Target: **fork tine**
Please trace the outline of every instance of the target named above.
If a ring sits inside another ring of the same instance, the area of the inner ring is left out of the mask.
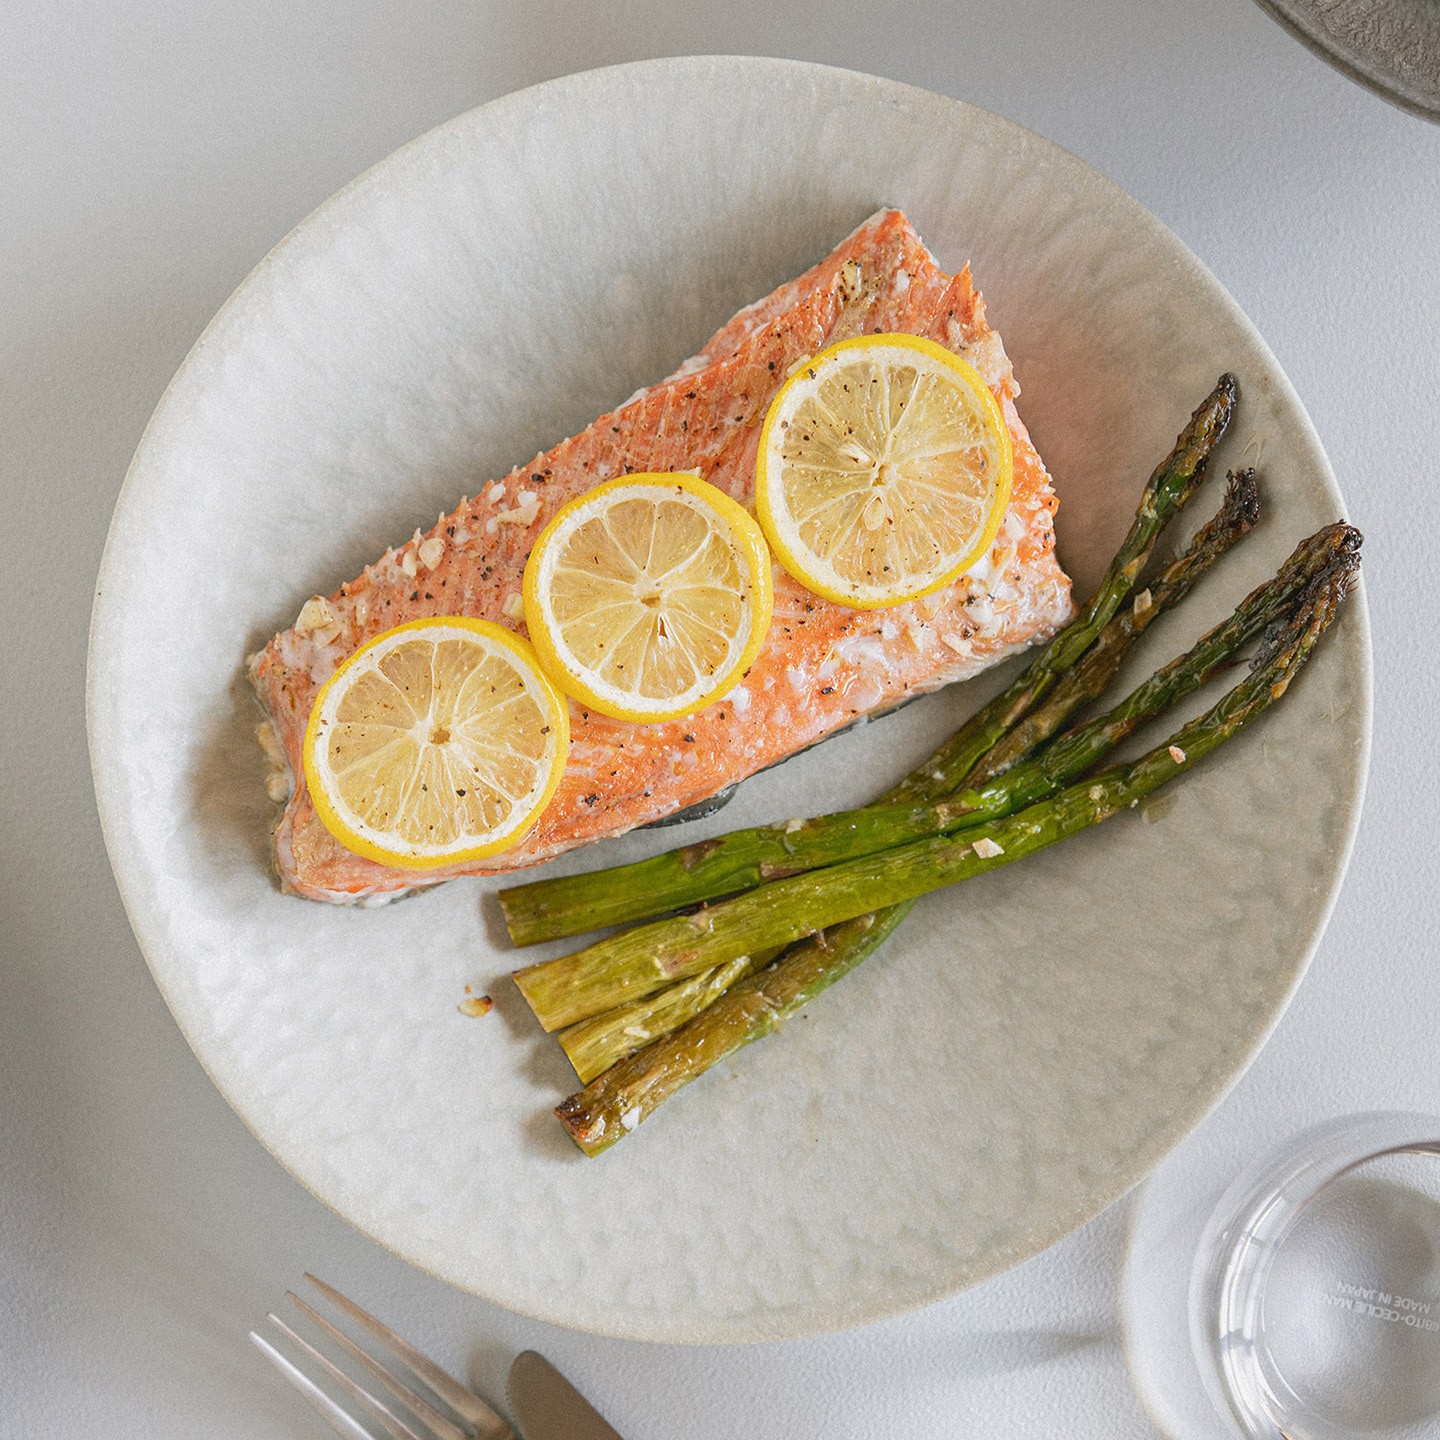
[[[272,1364],[344,1440],[374,1440],[373,1436],[340,1407],[322,1390],[262,1336],[252,1330],[250,1339]]]
[[[496,1412],[427,1357],[396,1335],[367,1312],[308,1271],[304,1277],[332,1303],[381,1344],[400,1359],[455,1411],[476,1426],[480,1440],[517,1440],[515,1432]]]
[[[414,1391],[387,1370],[366,1351],[293,1292],[287,1291],[285,1296],[339,1347],[410,1409],[443,1440],[472,1440],[474,1429],[461,1429]]]
[[[266,1316],[288,1339],[324,1370],[331,1380],[341,1388],[370,1413],[394,1440],[426,1440],[405,1424],[384,1405],[372,1396],[276,1316],[272,1312]],[[366,1433],[361,1426],[360,1434]]]

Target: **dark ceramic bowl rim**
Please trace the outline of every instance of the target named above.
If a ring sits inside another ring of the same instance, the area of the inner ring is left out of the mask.
[[[1313,15],[1313,0],[1255,0],[1258,5],[1315,54],[1351,79],[1402,110],[1440,124],[1440,95],[1414,85],[1398,76],[1381,57],[1344,45],[1317,23]]]

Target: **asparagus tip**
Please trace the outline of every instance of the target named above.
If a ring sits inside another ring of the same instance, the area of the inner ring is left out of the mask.
[[[1272,663],[1277,654],[1293,642],[1297,629],[1303,630],[1317,611],[1324,611],[1321,627],[1327,626],[1352,589],[1359,573],[1360,563],[1359,551],[1363,538],[1353,527],[1345,526],[1347,533],[1339,537],[1344,547],[1305,587],[1287,612],[1276,618],[1264,631],[1256,654],[1249,665],[1252,674]]]

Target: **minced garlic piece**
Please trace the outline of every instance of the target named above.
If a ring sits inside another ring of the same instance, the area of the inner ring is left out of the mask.
[[[524,605],[523,596],[519,591],[508,596],[503,603],[502,612],[507,618],[514,620],[520,620],[524,618]]]
[[[319,596],[313,596],[305,602],[293,627],[297,634],[303,635],[338,625],[338,622],[327,600]]]
[[[260,723],[256,730],[256,739],[267,759],[272,765],[283,766],[288,764],[287,757],[271,722],[267,720]]]
[[[504,524],[520,524],[528,526],[533,523],[538,516],[540,508],[540,501],[532,499],[529,503],[521,505],[511,510],[498,513],[493,519],[493,523]]]
[[[425,565],[428,572],[436,569],[444,555],[445,547],[445,540],[438,536],[432,536],[420,544],[416,553],[420,562]]]
[[[1168,747],[1168,752],[1173,761],[1177,764],[1181,764],[1185,763],[1187,757],[1183,749],[1173,744]]]
[[[989,837],[981,837],[974,842],[972,847],[977,855],[983,858],[995,858],[1005,853],[1002,847]]]

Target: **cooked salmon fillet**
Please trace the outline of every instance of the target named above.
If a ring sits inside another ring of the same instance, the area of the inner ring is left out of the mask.
[[[1053,488],[1014,406],[1020,388],[968,271],[945,275],[900,211],[875,214],[810,271],[739,313],[675,373],[461,504],[431,530],[390,551],[335,594],[307,601],[296,624],[248,659],[250,678],[268,716],[259,737],[273,763],[272,796],[287,799],[273,837],[278,871],[285,890],[317,901],[373,903],[443,879],[533,866],[575,846],[672,815],[871,712],[972,675],[1060,627],[1073,614],[1069,581],[1054,558]],[[975,364],[997,395],[1014,443],[1014,482],[1009,506],[991,553],[962,579],[927,598],[879,611],[854,611],[814,596],[776,566],[773,625],[756,662],[730,694],[684,721],[655,724],[620,723],[571,704],[572,751],[559,790],[533,831],[506,853],[442,870],[416,872],[365,860],[341,847],[320,822],[304,783],[300,749],[312,703],[322,682],[362,643],[401,622],[457,613],[524,630],[519,603],[525,561],[542,528],[562,505],[607,478],[634,472],[694,471],[744,504],[752,504],[758,434],[770,401],[796,362],[845,337],[904,331],[933,339]]]

